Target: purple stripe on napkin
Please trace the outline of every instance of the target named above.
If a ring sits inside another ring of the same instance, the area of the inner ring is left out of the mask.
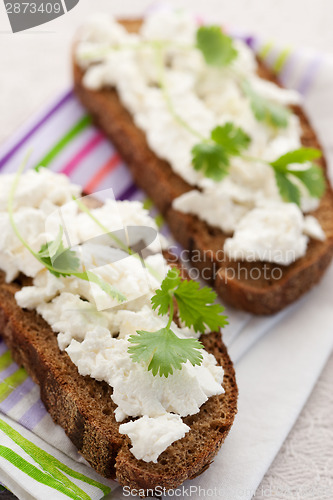
[[[26,396],[32,389],[36,385],[31,378],[27,378],[24,382],[13,391],[5,400],[0,403],[0,410],[5,414],[9,412],[16,404],[20,402],[22,398]]]
[[[6,153],[4,157],[0,159],[0,170],[4,166],[9,159],[24,145],[31,136],[45,124],[49,119],[51,117],[65,104],[73,97],[73,90],[69,90],[46,114],[45,114],[17,143]]]
[[[290,55],[286,61],[279,75],[279,79],[284,86],[288,86],[288,82],[295,67],[300,57],[300,55],[299,51],[296,51]]]
[[[323,58],[321,54],[316,54],[314,58],[309,65],[306,70],[300,82],[297,90],[303,95],[305,95],[309,90],[317,75],[321,65],[323,61]]]
[[[39,399],[28,409],[24,415],[20,418],[19,423],[29,430],[31,430],[44,418],[47,413],[45,407],[40,399]]]
[[[6,352],[7,351],[7,347],[5,343],[1,338],[0,341],[0,356]]]
[[[135,184],[131,184],[126,190],[117,197],[117,199],[122,201],[130,199],[138,190],[137,186]]]
[[[6,378],[10,376],[17,371],[19,367],[18,366],[17,364],[13,362],[13,363],[2,371],[0,373],[0,383],[2,383]]]

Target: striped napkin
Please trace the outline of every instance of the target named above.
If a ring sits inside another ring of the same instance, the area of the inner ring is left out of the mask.
[[[184,486],[187,490],[181,495],[196,498],[205,494],[214,498],[241,500],[250,499],[302,408],[333,347],[333,313],[330,302],[333,273],[332,268],[321,285],[296,304],[279,314],[269,318],[260,318],[227,308],[231,323],[224,332],[224,339],[237,366],[239,390],[239,415],[222,451],[207,472]],[[21,368],[14,363],[4,343],[0,343],[0,481],[22,500],[63,499],[67,498],[93,500],[109,495],[112,499],[128,497],[115,482],[108,481],[97,475],[77,452],[61,428],[53,423],[40,400],[39,389]],[[75,98],[72,90],[68,90],[37,114],[26,124],[0,150],[0,168],[2,173],[15,172],[27,150],[31,148],[30,167],[42,166],[67,175],[87,193],[94,193],[112,187],[117,199],[145,200],[144,194],[136,188],[124,163],[115,149],[100,131],[93,126],[91,119]],[[333,113],[330,91],[333,78],[333,62],[315,53],[280,48],[248,36],[245,41],[275,70],[284,86],[299,90],[305,98],[305,106],[326,147],[329,159],[333,153],[333,131],[330,126]],[[168,233],[160,217],[156,215],[163,232]]]

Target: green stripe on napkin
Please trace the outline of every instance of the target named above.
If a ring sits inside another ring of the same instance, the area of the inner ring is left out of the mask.
[[[23,368],[19,368],[15,373],[7,377],[0,385],[0,402],[7,398],[12,391],[17,388],[20,384],[24,382],[28,376],[27,372]]]
[[[92,118],[88,115],[86,115],[78,121],[52,148],[46,155],[43,159],[41,159],[35,167],[35,170],[39,171],[38,170],[43,167],[48,167],[49,165],[60,152],[78,135],[92,123]]]
[[[10,462],[16,467],[29,476],[39,482],[53,488],[62,493],[75,500],[91,500],[91,497],[87,494],[71,480],[67,476],[77,479],[99,489],[103,492],[104,496],[110,493],[111,489],[104,485],[70,468],[42,449],[27,439],[22,436],[13,428],[0,418],[0,430],[2,431],[26,452],[34,461],[40,465],[40,469],[31,464],[21,457],[15,452],[4,446],[0,446],[0,455]]]
[[[10,351],[6,351],[3,355],[0,356],[0,372],[10,366],[10,365],[13,361],[11,356]]]

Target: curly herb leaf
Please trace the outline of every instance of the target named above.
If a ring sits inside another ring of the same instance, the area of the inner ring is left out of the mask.
[[[229,174],[230,156],[240,156],[242,150],[247,148],[251,141],[250,137],[240,128],[235,126],[233,123],[229,122],[222,126],[218,126],[213,129],[211,133],[211,139],[195,145],[192,150],[192,162],[194,169],[198,171],[202,170],[205,176],[212,179],[217,182],[220,181]]]
[[[200,365],[203,357],[199,349],[203,349],[203,345],[197,339],[180,339],[170,328],[163,328],[155,332],[138,331],[136,335],[131,335],[128,339],[133,345],[128,348],[128,351],[131,355],[132,360],[136,362],[140,362],[144,361],[148,366],[148,370],[151,370],[153,375],[158,375],[168,377],[169,374],[173,374],[174,369],[179,370],[182,368],[182,364],[188,361],[193,365]]]
[[[214,25],[210,26],[202,26],[197,30],[196,41],[196,46],[202,53],[207,64],[212,66],[223,67],[228,65],[236,58],[238,53],[234,46],[232,38],[231,38],[222,32],[221,27]]]
[[[217,182],[221,181],[225,177],[229,174],[229,159],[223,148],[219,144],[207,142],[203,142],[196,145],[192,148],[192,163],[195,170],[203,172],[205,176],[212,179]]]
[[[315,164],[311,164],[311,166],[304,170],[295,170],[289,169],[290,174],[299,179],[304,185],[307,189],[310,195],[315,198],[321,198],[325,192],[326,188],[326,184],[324,175],[322,170],[319,166]]]
[[[153,309],[158,311],[159,315],[170,315],[166,327],[154,332],[137,331],[137,335],[130,336],[129,341],[134,345],[129,347],[128,351],[131,355],[132,360],[136,362],[145,362],[154,375],[167,376],[173,373],[173,369],[181,369],[181,365],[189,361],[194,365],[201,364],[202,356],[197,350],[204,347],[197,339],[180,339],[171,329],[175,300],[177,304],[179,316],[186,326],[193,327],[196,332],[204,333],[207,327],[212,330],[217,330],[228,323],[226,317],[220,314],[225,310],[221,305],[213,304],[217,295],[208,286],[200,289],[199,284],[191,280],[182,280],[179,269],[173,268],[167,274],[161,285],[161,287],[151,299]]]
[[[54,241],[44,244],[36,255],[38,256],[38,260],[53,274],[57,277],[62,276],[69,276],[78,270],[80,266],[80,262],[74,251],[64,247],[62,240],[63,230],[62,226],[60,226],[58,234]]]
[[[270,163],[274,168],[279,168],[280,170],[287,167],[291,164],[302,164],[319,158],[323,155],[320,150],[313,148],[309,148],[303,147],[296,150],[291,151],[281,156],[274,161]]]
[[[282,198],[285,202],[296,203],[299,207],[301,199],[300,189],[285,175],[277,171],[274,172],[276,181],[280,194]]]
[[[193,327],[196,332],[204,333],[207,327],[211,330],[217,330],[227,324],[227,317],[220,314],[225,310],[220,304],[214,304],[216,298],[216,294],[211,288],[207,287],[200,288],[199,283],[191,280],[181,280],[180,272],[176,267],[169,271],[160,288],[151,299],[153,309],[158,309],[158,314],[166,316],[175,298],[178,308],[179,318],[189,327]]]
[[[288,124],[290,115],[290,111],[285,107],[279,104],[265,98],[256,93],[249,83],[250,82],[244,81],[242,84],[242,88],[247,97],[249,98],[252,110],[255,116],[258,121],[263,121],[272,126],[282,128],[286,128]]]
[[[325,192],[326,184],[324,174],[321,167],[311,162],[312,160],[320,158],[322,154],[320,150],[312,148],[301,148],[296,150],[289,152],[270,163],[275,172],[275,176],[280,193],[283,199],[288,202],[293,202],[300,206],[301,196],[299,186],[292,181],[293,177],[298,179],[306,188],[311,196],[317,198],[321,198]],[[309,163],[308,167],[302,169],[296,167],[297,164],[300,165]]]
[[[216,126],[211,133],[211,139],[216,143],[221,146],[226,153],[231,156],[239,156],[243,150],[248,148],[250,144],[251,140],[249,136],[241,128],[236,126],[232,122],[228,122],[222,126]]]
[[[101,277],[89,270],[79,271],[80,265],[80,261],[74,251],[64,247],[61,239],[58,236],[64,232],[61,226],[57,238],[52,242],[43,245],[37,255],[40,262],[53,274],[58,277],[74,276],[85,281],[95,283],[106,293],[119,302],[123,302],[126,301],[126,296],[116,289],[110,284],[102,279]],[[46,253],[50,251],[49,257]]]
[[[180,273],[177,268],[171,268],[168,272],[161,285],[160,289],[156,290],[155,294],[151,300],[153,310],[158,310],[158,315],[165,315],[168,313],[173,297],[174,292],[181,282]]]
[[[188,281],[182,281],[174,292],[174,296],[177,302],[180,319],[184,322],[187,327],[192,327],[197,332],[205,333],[206,328],[212,331],[218,330],[228,324],[227,317],[220,314],[224,311],[224,307],[219,304],[214,304],[216,298],[216,294],[211,288],[207,287],[200,288],[200,284],[192,280]]]

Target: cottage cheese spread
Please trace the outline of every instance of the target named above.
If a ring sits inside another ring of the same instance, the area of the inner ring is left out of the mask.
[[[285,265],[289,265],[297,259],[305,254],[309,238],[310,236],[320,240],[324,240],[325,236],[317,220],[311,216],[304,217],[296,205],[291,203],[274,203],[261,208],[256,208],[246,214],[240,221],[232,238],[228,238],[225,243],[225,251],[231,258],[249,261],[262,261],[273,262]]]
[[[145,416],[133,421],[120,425],[119,432],[123,434],[127,434],[130,438],[133,445],[131,451],[137,459],[144,457],[145,461],[152,461],[156,463],[159,455],[175,440],[177,434],[177,439],[181,439],[191,429],[182,420],[179,415],[167,413],[158,417],[152,418]],[[152,450],[151,446],[152,439],[156,444]],[[149,434],[144,432],[149,428]]]
[[[145,132],[149,146],[159,157],[168,161],[172,169],[195,188],[174,201],[174,209],[193,214],[231,235],[238,230],[243,217],[251,212],[253,227],[265,217],[265,203],[272,201],[284,205],[276,185],[273,169],[266,164],[235,158],[231,159],[230,176],[217,183],[205,177],[202,172],[195,171],[191,163],[191,149],[198,142],[197,138],[175,120],[158,85],[158,72],[155,50],[144,42],[151,40],[168,40],[173,42],[166,50],[164,71],[169,94],[177,113],[201,135],[208,138],[213,128],[230,121],[239,126],[251,137],[251,144],[247,152],[249,156],[271,161],[291,150],[301,147],[301,130],[298,116],[291,114],[287,128],[275,129],[257,121],[251,109],[250,101],[241,90],[240,80],[245,77],[255,92],[273,102],[285,105],[298,104],[301,98],[297,92],[280,88],[276,85],[257,76],[256,72],[257,66],[254,54],[242,41],[234,41],[239,56],[228,67],[218,68],[207,66],[200,52],[194,48],[197,25],[193,17],[186,12],[162,11],[151,15],[144,21],[139,34],[130,34],[114,20],[105,16],[95,16],[82,30],[76,52],[76,60],[85,70],[84,85],[95,90],[108,86],[115,87],[122,102],[132,115],[135,124]],[[302,186],[301,208],[296,219],[303,218],[302,227],[307,225],[302,213],[316,209],[320,201],[311,197]],[[294,239],[284,239],[284,250],[300,257],[305,254],[308,240],[302,231],[302,244],[293,245]],[[240,240],[236,238],[224,248],[229,256],[242,253],[242,248],[238,244]],[[279,227],[264,236],[270,248],[282,237]],[[322,240],[323,232],[317,228],[310,236],[315,238],[319,233]],[[284,255],[278,262],[288,262],[288,258]],[[121,46],[120,50],[110,50],[110,46]],[[257,252],[260,261],[263,253]],[[293,230],[297,232],[297,223]]]
[[[217,365],[215,357],[203,350],[203,364],[194,367],[188,362],[167,378],[152,375],[144,364],[133,362],[127,350],[129,345],[128,338],[138,330],[155,331],[165,326],[166,320],[152,310],[150,299],[169,269],[160,251],[145,258],[150,270],[155,271],[153,276],[142,266],[141,261],[118,250],[115,255],[107,253],[110,249],[109,241],[87,214],[79,211],[77,204],[72,202],[72,196],[81,196],[80,187],[71,184],[65,176],[43,170],[39,172],[28,172],[19,184],[14,204],[14,219],[20,230],[33,249],[38,252],[42,244],[55,239],[61,222],[64,227],[64,245],[67,237],[77,252],[81,251],[85,265],[94,265],[94,272],[127,296],[127,301],[120,304],[95,285],[72,276],[57,278],[42,266],[25,248],[12,230],[7,209],[7,197],[14,180],[14,175],[3,176],[0,190],[0,226],[2,237],[0,241],[0,267],[6,274],[7,282],[12,281],[21,272],[33,278],[32,286],[23,287],[14,297],[21,308],[36,309],[57,335],[59,348],[67,352],[81,374],[105,381],[113,387],[112,399],[117,406],[115,413],[117,421],[130,420],[121,427],[120,432],[128,434],[132,441],[134,455],[146,461],[156,461],[160,453],[176,440],[184,436],[190,429],[182,422],[182,417],[199,412],[200,407],[210,396],[222,393],[223,369]],[[117,202],[109,199],[103,207],[92,210],[93,215],[110,231],[118,230],[125,226],[140,225],[157,229],[155,223],[139,202]],[[192,330],[172,323],[172,331],[181,338],[197,336]],[[157,250],[158,242],[154,241],[147,248],[152,251]],[[157,272],[160,276],[159,280],[154,276]]]
[[[73,195],[78,196],[80,191],[79,187],[71,184],[66,176],[58,174],[56,182],[53,174],[46,170],[39,174],[32,170],[24,176],[24,181],[19,184],[14,202],[15,220],[21,234],[27,240],[34,251],[38,252],[43,244],[55,238],[59,225],[53,234],[47,232],[45,223],[47,219],[59,206],[64,206],[63,211],[69,231],[72,226],[69,222],[72,218],[73,209],[77,209],[70,203]],[[8,283],[16,278],[20,271],[31,278],[35,276],[44,268],[29,252],[14,234],[10,224],[7,209],[8,196],[14,179],[14,175],[2,175],[0,186],[0,268],[5,271]]]
[[[188,362],[184,364],[182,370],[176,370],[167,378],[153,376],[144,363],[133,363],[127,351],[129,344],[127,337],[120,339],[111,337],[109,330],[102,327],[97,327],[92,330],[88,331],[82,343],[73,340],[66,350],[82,375],[90,375],[99,380],[106,380],[113,388],[112,400],[118,405],[115,414],[117,421],[122,421],[129,416],[134,417],[145,415],[153,418],[168,413],[172,412],[184,417],[198,412],[201,405],[213,394],[220,394],[224,391],[221,386],[223,378],[223,373],[216,363],[215,357],[203,350],[204,361],[200,366],[193,366]],[[172,329],[178,336],[183,337],[181,330],[173,324]],[[166,321],[160,320],[160,326],[164,326]],[[140,327],[141,323],[139,319],[136,325]]]

